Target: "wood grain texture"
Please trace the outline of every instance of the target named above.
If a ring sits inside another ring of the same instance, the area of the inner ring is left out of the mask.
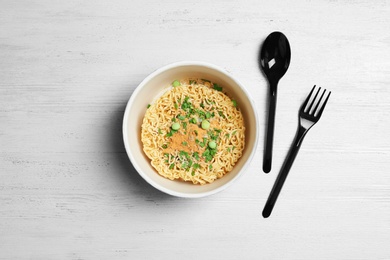
[[[123,1],[37,1],[0,1],[0,259],[390,259],[390,137],[390,30],[390,1],[239,1]],[[239,182],[227,190],[215,195],[200,199],[182,199],[169,196],[154,189],[139,176],[129,161],[122,143],[121,124],[126,103],[139,82],[154,70],[166,64],[181,60],[199,60],[213,63],[224,68],[241,80],[255,100],[260,120],[260,140],[255,159]],[[283,31],[290,40],[292,52],[291,66],[279,86],[275,131],[273,170],[267,175],[261,171],[266,110],[267,83],[257,64],[257,56],[262,42],[271,31]],[[314,84],[332,90],[332,96],[320,121],[307,135],[270,219],[262,219],[261,211],[295,134],[298,108]]]

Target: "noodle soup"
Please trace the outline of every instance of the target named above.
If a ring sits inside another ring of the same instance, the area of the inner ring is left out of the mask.
[[[204,79],[187,79],[183,80],[175,80],[172,84],[171,88],[152,104],[148,106],[143,120],[141,132],[141,140],[143,144],[143,150],[147,156],[151,160],[151,164],[161,176],[173,180],[181,180],[203,185],[212,182],[230,172],[241,156],[245,146],[245,131],[244,120],[237,102],[223,93],[223,87]]]

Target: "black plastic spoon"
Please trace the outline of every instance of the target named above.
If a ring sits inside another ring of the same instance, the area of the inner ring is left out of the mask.
[[[272,153],[273,141],[274,125],[276,104],[277,90],[278,82],[286,72],[290,64],[291,52],[288,40],[284,34],[280,32],[272,32],[265,40],[262,47],[259,58],[260,65],[268,80],[270,89],[269,94],[269,100],[268,123],[266,138],[266,142],[263,163],[263,171],[266,173],[270,172],[272,163]]]

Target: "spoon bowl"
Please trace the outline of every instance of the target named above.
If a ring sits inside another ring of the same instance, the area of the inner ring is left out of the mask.
[[[280,32],[272,32],[266,39],[263,44],[259,57],[260,66],[266,76],[269,83],[269,100],[268,121],[263,166],[263,171],[266,173],[270,172],[272,163],[272,153],[273,141],[274,125],[276,105],[276,101],[278,82],[284,75],[288,69],[291,58],[291,51],[289,42],[286,36]]]

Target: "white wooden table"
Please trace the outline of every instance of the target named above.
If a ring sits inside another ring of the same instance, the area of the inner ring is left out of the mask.
[[[165,1],[8,1],[0,1],[0,259],[390,259],[390,43],[390,1],[384,1]],[[260,120],[260,138],[256,156],[244,176],[234,185],[221,193],[200,199],[182,199],[163,194],[149,185],[137,174],[126,155],[122,141],[121,125],[125,104],[140,81],[154,70],[169,63],[182,60],[196,60],[210,62],[226,69],[244,84],[255,100]],[[267,83],[257,64],[257,56],[262,42],[271,31],[283,31],[291,42],[292,54],[291,66],[279,85],[274,146],[274,168],[268,176],[262,172],[262,163],[266,118]],[[270,219],[262,219],[261,212],[296,131],[298,109],[314,83],[333,91],[321,120],[307,135]]]

